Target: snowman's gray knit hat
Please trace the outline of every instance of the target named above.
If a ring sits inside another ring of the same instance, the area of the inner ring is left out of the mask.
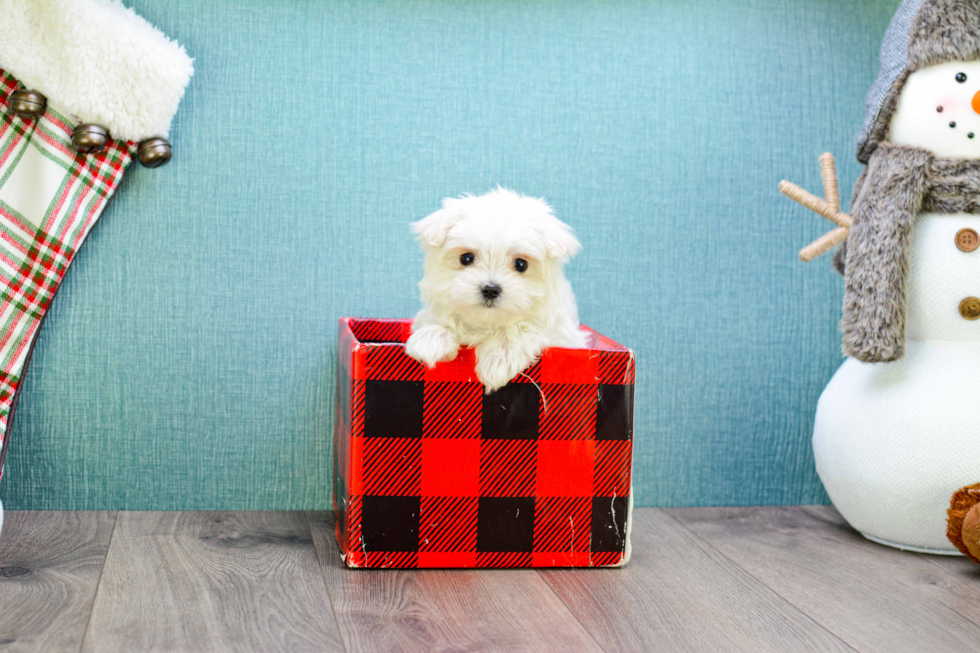
[[[951,61],[970,61],[980,59],[980,0],[904,0],[897,10],[885,34],[880,53],[880,71],[867,96],[865,121],[857,139],[857,158],[863,163],[867,163],[878,144],[886,138],[891,117],[895,110],[900,93],[910,73],[934,65]]]

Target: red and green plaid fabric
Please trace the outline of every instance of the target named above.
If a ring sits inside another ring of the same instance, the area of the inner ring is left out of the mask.
[[[462,349],[456,359],[429,369],[405,355],[404,344],[410,334],[411,320],[342,319],[339,326],[334,506],[337,538],[347,565],[358,567],[597,567],[622,565],[627,549],[632,447],[634,363],[632,351],[591,330],[587,349],[552,348],[544,351],[539,361],[489,396],[475,377],[474,350]]]
[[[135,154],[136,143],[112,140],[102,152],[88,155],[79,154],[71,145],[73,122],[49,105],[43,117],[25,120],[12,113],[9,107],[9,95],[22,87],[14,77],[0,69],[0,446],[0,478],[9,441],[7,434],[18,391],[38,330],[67,270],[80,247],[104,210]]]

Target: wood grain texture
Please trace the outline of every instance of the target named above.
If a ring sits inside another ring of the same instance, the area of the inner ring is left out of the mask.
[[[980,585],[980,566],[964,556],[931,556],[929,561],[943,569],[959,577],[969,578],[973,580],[975,584]]]
[[[115,514],[104,512],[7,512],[0,544],[0,650],[22,652],[76,651],[80,649],[111,536]]]
[[[636,510],[632,536],[633,558],[625,568],[606,570],[541,570],[541,574],[596,639],[612,651],[833,651],[852,650],[826,630],[658,509]]]
[[[106,561],[83,650],[95,652],[114,651],[318,651],[343,650],[324,585],[304,514],[292,512],[190,512],[186,513],[120,513]]]
[[[351,570],[344,566],[335,540],[332,513],[318,512],[308,514],[327,586],[348,651],[525,650],[600,651],[600,647],[542,579],[533,570]]]
[[[955,561],[944,562],[935,557],[901,551],[869,542],[848,526],[832,507],[802,507],[670,509],[666,512],[758,579],[855,648],[864,651],[975,651],[980,637],[980,586],[977,573],[964,573]]]

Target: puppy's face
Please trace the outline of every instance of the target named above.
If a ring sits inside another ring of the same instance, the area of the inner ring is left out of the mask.
[[[483,196],[444,200],[443,209],[412,225],[426,251],[425,276],[419,284],[424,300],[432,309],[449,312],[476,326],[502,326],[533,318],[535,314],[544,310],[555,284],[561,277],[561,265],[580,249],[580,244],[567,226],[555,218],[549,206],[541,200],[521,196],[502,188]]]

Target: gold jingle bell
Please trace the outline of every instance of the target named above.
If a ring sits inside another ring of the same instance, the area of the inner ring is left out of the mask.
[[[23,119],[31,119],[43,115],[46,107],[46,97],[38,92],[25,89],[21,89],[12,93],[9,98],[9,105],[12,112]]]
[[[156,168],[164,165],[172,159],[172,148],[170,144],[166,139],[159,137],[155,137],[140,142],[138,149],[138,158],[142,166],[148,168]]]
[[[102,150],[109,140],[109,136],[108,132],[105,128],[98,125],[87,123],[78,125],[73,131],[72,136],[72,145],[80,154],[88,154],[97,152]]]

